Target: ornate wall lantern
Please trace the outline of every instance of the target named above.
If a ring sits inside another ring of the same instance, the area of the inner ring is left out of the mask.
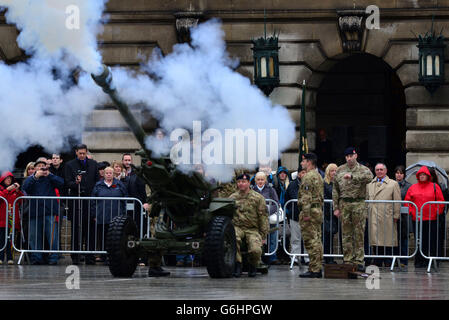
[[[255,40],[251,40],[253,44],[253,49],[254,71],[254,82],[265,94],[267,97],[272,92],[274,88],[278,86],[280,82],[279,77],[279,61],[278,54],[280,47],[278,47],[278,38],[275,33],[271,38],[266,38],[266,24],[265,22],[264,31],[264,36]]]
[[[430,32],[426,32],[424,36],[419,35],[418,38],[419,43],[417,46],[419,49],[419,82],[423,84],[430,93],[433,94],[439,86],[443,85],[445,81],[444,72],[444,60],[445,62],[444,51],[446,46],[444,43],[444,38],[441,33],[436,37],[433,27],[433,20],[432,22],[432,27]]]

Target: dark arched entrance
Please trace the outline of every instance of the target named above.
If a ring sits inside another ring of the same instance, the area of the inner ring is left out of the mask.
[[[316,120],[318,129],[324,129],[332,143],[332,160],[340,164],[344,162],[343,151],[346,146],[355,146],[359,151],[359,161],[367,161],[373,166],[380,161],[385,162],[390,170],[390,177],[394,166],[405,163],[405,153],[406,111],[404,89],[399,78],[391,67],[381,59],[375,56],[367,54],[354,54],[335,63],[325,74],[317,92],[316,109]],[[317,144],[320,139],[317,131]]]

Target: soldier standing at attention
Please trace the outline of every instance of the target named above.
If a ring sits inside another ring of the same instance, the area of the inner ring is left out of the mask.
[[[238,191],[230,195],[230,198],[235,200],[236,206],[236,213],[232,221],[235,228],[236,240],[237,245],[236,260],[234,276],[239,278],[241,274],[242,258],[240,249],[243,238],[246,238],[246,242],[248,249],[248,260],[249,266],[248,277],[256,277],[256,269],[260,262],[262,253],[262,244],[266,242],[266,238],[268,233],[268,215],[264,197],[250,188],[250,176],[247,174],[242,174],[236,178]]]
[[[323,247],[322,242],[322,230],[324,191],[324,183],[321,176],[316,169],[317,163],[317,156],[312,153],[308,153],[303,156],[301,164],[303,170],[306,170],[306,173],[302,179],[298,194],[299,225],[300,225],[305,247],[309,255],[309,270],[305,273],[298,275],[302,278],[322,278],[322,272]]]
[[[367,215],[365,208],[366,186],[373,178],[373,175],[368,168],[358,163],[356,150],[352,147],[348,147],[344,152],[346,163],[337,168],[333,189],[333,196],[334,216],[341,218],[342,234],[342,242],[344,258],[344,263],[357,264],[357,270],[363,272],[364,270],[364,234]]]

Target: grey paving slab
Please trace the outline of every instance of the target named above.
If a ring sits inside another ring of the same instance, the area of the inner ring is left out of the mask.
[[[172,274],[168,278],[147,278],[147,267],[139,267],[133,277],[128,279],[113,278],[110,274],[107,266],[99,265],[92,266],[80,265],[80,289],[67,289],[66,282],[71,273],[66,273],[67,265],[49,266],[45,265],[39,266],[24,265],[20,266],[0,266],[0,299],[68,299],[92,299],[109,300],[113,299],[190,300],[252,299],[256,300],[271,299],[288,300],[333,299],[343,300],[360,299],[364,300],[379,299],[449,299],[449,266],[444,265],[437,273],[427,273],[425,269],[414,270],[411,266],[407,272],[391,272],[387,269],[381,269],[379,289],[368,290],[364,279],[351,280],[341,279],[298,279],[299,270],[296,266],[292,271],[286,266],[273,266],[267,275],[259,275],[253,279],[245,275],[238,279],[210,279],[205,268],[186,268],[166,267]]]

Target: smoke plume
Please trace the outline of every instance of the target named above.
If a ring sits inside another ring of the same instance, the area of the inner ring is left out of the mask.
[[[107,0],[0,0],[0,6],[7,7],[6,18],[7,22],[15,24],[20,32],[17,40],[20,47],[38,59],[58,61],[72,67],[77,66],[90,73],[97,73],[101,67],[102,58],[97,49],[97,36],[102,30],[101,18]]]
[[[271,130],[276,130],[278,137],[276,151],[280,152],[290,146],[295,136],[295,126],[286,109],[279,105],[273,105],[271,101],[245,77],[233,70],[239,62],[231,59],[227,53],[224,39],[224,33],[218,20],[214,19],[200,25],[191,31],[192,43],[175,45],[172,53],[164,57],[155,54],[142,68],[148,71],[157,80],[153,80],[146,75],[137,75],[116,67],[113,71],[116,85],[124,100],[132,104],[144,104],[158,120],[162,128],[167,133],[166,140],[175,129],[184,128],[190,132],[190,140],[182,142],[189,145],[192,141],[192,127],[194,122],[200,122],[202,134],[208,129],[215,129],[224,139],[226,130],[233,129],[252,130],[257,133],[259,129]],[[222,181],[230,180],[235,168],[254,168],[261,159],[257,157],[256,164],[248,161],[250,155],[249,146],[245,150],[245,164],[235,163],[228,165],[218,164],[206,165],[205,171],[211,176]],[[161,145],[168,146],[155,139],[147,139],[148,148],[160,150]],[[225,159],[225,146],[222,145],[222,159]],[[272,160],[277,161],[277,153]],[[183,168],[192,169],[191,165]],[[201,141],[204,146],[208,143]],[[190,150],[193,158],[194,151]]]
[[[89,72],[96,72],[101,66],[101,56],[97,51],[96,36],[102,30],[100,21],[105,0],[0,0],[0,8],[7,9],[6,16],[7,23],[16,25],[20,32],[17,40],[20,47],[31,57],[28,61],[9,66],[0,61],[0,87],[2,91],[0,98],[0,118],[3,122],[0,126],[0,170],[12,170],[18,154],[34,145],[41,145],[49,152],[59,152],[66,148],[69,137],[80,138],[83,130],[86,117],[101,100],[101,90],[95,86],[87,73],[82,73],[76,86],[70,81],[71,72],[78,66]],[[71,20],[72,16],[65,10],[71,5],[79,9],[79,21]]]
[[[155,52],[152,58],[142,64],[141,70],[151,74],[151,78],[145,73],[136,73],[120,68],[114,68],[113,74],[119,94],[131,105],[136,104],[144,105],[158,121],[166,135],[164,139],[149,137],[146,145],[157,154],[167,154],[173,150],[173,145],[190,152],[191,165],[180,165],[181,170],[191,171],[195,169],[195,164],[202,163],[206,172],[210,177],[223,181],[230,180],[235,168],[243,167],[248,168],[255,167],[260,160],[248,161],[254,152],[251,145],[233,155],[231,163],[225,164],[218,162],[204,163],[203,155],[194,150],[195,123],[200,126],[196,133],[200,135],[216,134],[211,141],[220,140],[221,144],[211,153],[224,161],[226,157],[226,130],[243,129],[258,133],[260,129],[276,131],[278,139],[272,143],[268,135],[265,153],[276,160],[279,153],[290,145],[295,135],[295,126],[284,107],[272,104],[247,78],[234,71],[239,63],[228,56],[220,22],[214,19],[193,29],[191,44],[176,44],[172,53],[164,57]],[[108,98],[94,83],[88,74],[100,74],[102,59],[97,47],[96,39],[101,30],[102,14],[107,0],[0,0],[0,5],[8,9],[6,15],[7,22],[15,24],[20,31],[17,44],[33,58],[26,62],[10,66],[0,63],[0,85],[3,91],[0,97],[0,115],[5,122],[0,127],[0,142],[2,146],[0,169],[10,169],[19,153],[36,144],[42,145],[47,151],[59,151],[66,145],[68,137],[80,137],[83,131],[85,118],[97,104],[109,102]],[[77,85],[68,85],[67,80],[72,70],[77,67],[83,70]],[[185,141],[178,143],[173,133],[184,130]],[[196,143],[207,150],[207,141],[204,137]],[[235,161],[242,156],[239,152],[244,154],[245,163]],[[274,156],[266,150],[276,148]]]

